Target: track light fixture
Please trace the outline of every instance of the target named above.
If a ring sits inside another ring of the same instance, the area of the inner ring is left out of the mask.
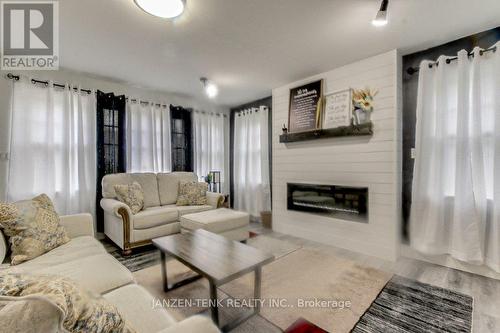
[[[378,27],[383,26],[385,26],[388,22],[388,16],[387,9],[388,11],[389,0],[382,0],[382,2],[379,10],[375,18],[372,22],[373,25]]]
[[[212,99],[215,98],[218,94],[218,88],[216,84],[208,80],[208,79],[204,77],[203,76],[200,80],[204,88],[205,92],[208,97]]]

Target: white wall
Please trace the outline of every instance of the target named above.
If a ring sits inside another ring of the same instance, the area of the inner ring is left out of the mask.
[[[402,84],[401,59],[396,50],[370,58],[292,83],[273,90],[273,229],[280,232],[391,260],[395,260],[399,256],[401,203],[401,100]],[[337,138],[326,139],[284,144],[279,143],[282,125],[288,123],[289,89],[317,79],[324,79],[324,94],[348,88],[360,88],[369,87],[380,91],[375,99],[375,109],[372,115],[374,136]],[[287,210],[287,182],[297,182],[369,187],[369,224],[352,222],[299,212]]]
[[[183,95],[159,91],[137,86],[132,83],[116,81],[109,78],[103,78],[73,71],[65,69],[57,71],[22,71],[14,73],[42,80],[52,80],[58,83],[63,83],[80,84],[82,88],[89,89],[98,89],[104,92],[113,92],[119,95],[124,94],[131,97],[149,101],[153,101],[160,103],[179,105],[188,108],[192,108],[214,112],[222,112],[229,115],[229,108],[224,106],[219,106],[207,100],[199,100]],[[3,154],[9,152],[10,124],[10,96],[12,88],[12,82],[3,77],[8,73],[2,71],[2,76],[0,79],[0,201],[4,201],[6,197],[8,166],[8,160],[2,158]],[[229,148],[229,142],[225,145]]]

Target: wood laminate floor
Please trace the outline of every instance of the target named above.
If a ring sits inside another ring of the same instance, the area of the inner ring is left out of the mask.
[[[362,254],[283,234],[264,228],[258,223],[251,223],[250,230],[257,233],[284,240],[289,241],[302,246],[312,248],[334,254],[357,262],[361,264],[389,272],[425,283],[452,290],[472,296],[474,300],[473,323],[473,332],[478,333],[500,333],[500,280],[493,279],[413,259],[402,257],[396,263]]]

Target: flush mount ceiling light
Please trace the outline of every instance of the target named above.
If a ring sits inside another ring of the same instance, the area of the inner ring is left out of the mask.
[[[375,18],[372,22],[373,25],[378,27],[383,26],[385,26],[388,22],[388,17],[387,12],[388,8],[389,0],[382,0],[382,2],[379,10]]]
[[[134,0],[137,6],[146,12],[152,15],[163,18],[174,18],[182,14],[185,8],[186,0]]]
[[[203,76],[200,80],[204,88],[205,92],[208,97],[212,99],[216,97],[218,94],[218,88],[215,84],[204,77]]]

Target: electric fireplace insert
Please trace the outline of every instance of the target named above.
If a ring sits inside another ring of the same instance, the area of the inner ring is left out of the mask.
[[[287,208],[290,210],[313,213],[340,219],[344,219],[359,222],[368,223],[368,188],[362,187],[353,187],[333,185],[301,184],[303,183],[287,183],[287,189],[288,197]]]

